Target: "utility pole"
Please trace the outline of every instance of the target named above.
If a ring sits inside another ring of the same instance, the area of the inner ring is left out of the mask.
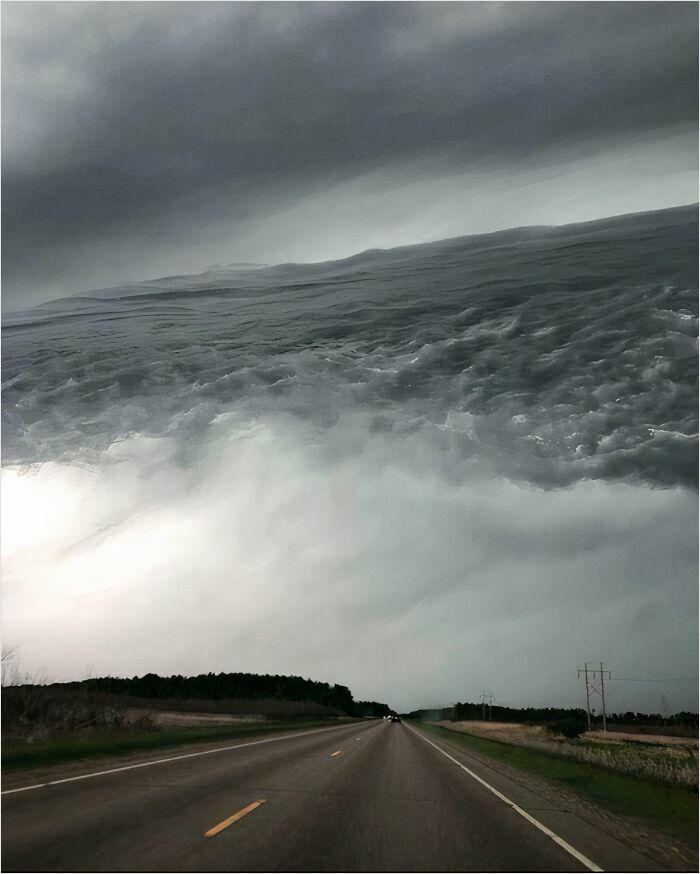
[[[602,700],[603,724],[603,732],[606,733],[607,731],[606,721],[607,717],[606,715],[605,696],[604,676],[606,672],[603,669],[603,664],[601,661],[600,666],[600,692]],[[611,675],[607,672],[609,677]]]
[[[586,702],[586,707],[588,730],[589,732],[591,729],[590,698],[590,692],[588,678],[588,672],[587,663],[585,663],[584,669],[579,669],[576,676],[580,677],[583,672],[585,680]]]
[[[592,692],[600,696],[602,701],[603,731],[607,733],[607,717],[605,699],[605,682],[606,676],[610,679],[610,672],[604,669],[602,661],[599,664],[599,668],[589,667],[586,661],[583,668],[576,670],[579,678],[582,674],[585,680],[586,694],[586,706],[587,712],[588,730],[591,731],[591,715],[590,696]]]
[[[484,690],[481,695],[482,705],[482,721],[486,721],[486,706],[488,700],[489,712],[489,720],[492,720],[492,705],[494,698],[493,691]]]

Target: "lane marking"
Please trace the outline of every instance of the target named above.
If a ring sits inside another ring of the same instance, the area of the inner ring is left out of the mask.
[[[602,872],[605,871],[538,820],[533,817],[498,790],[480,777],[436,744],[414,729],[407,725],[409,730],[455,764],[543,833],[592,872]]]
[[[267,799],[259,799],[249,804],[229,817],[225,819],[204,833],[204,838],[211,838],[265,803]]]
[[[334,726],[329,728],[313,729],[288,735],[263,739],[211,749],[128,765],[66,778],[59,779],[12,789],[3,790],[0,795],[6,795],[43,788],[50,786],[82,780],[165,763],[239,749],[251,746],[287,740],[311,735],[317,733],[340,730],[349,726]]]
[[[337,750],[331,754],[331,757],[335,757],[341,754],[341,750]]]

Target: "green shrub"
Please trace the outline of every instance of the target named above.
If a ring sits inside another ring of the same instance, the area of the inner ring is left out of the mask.
[[[577,738],[587,730],[587,726],[586,722],[575,717],[569,717],[562,719],[547,723],[546,729],[553,734],[559,734],[570,739]]]

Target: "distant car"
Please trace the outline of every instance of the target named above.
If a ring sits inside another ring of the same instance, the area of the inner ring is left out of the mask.
[[[401,721],[400,717],[396,714],[392,714],[389,718],[391,722],[401,722]]]

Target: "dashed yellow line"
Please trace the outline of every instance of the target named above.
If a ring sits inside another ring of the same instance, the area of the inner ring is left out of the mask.
[[[253,802],[219,823],[204,833],[204,838],[211,838],[226,828],[242,818],[266,802],[265,798]]]
[[[331,754],[331,757],[335,757],[341,754],[342,751],[341,750],[337,750]]]

